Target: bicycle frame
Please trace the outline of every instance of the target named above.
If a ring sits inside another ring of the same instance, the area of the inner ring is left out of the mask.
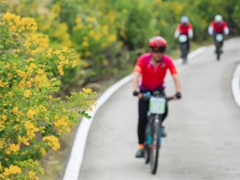
[[[217,58],[217,60],[220,60],[220,55],[222,52],[221,53],[221,48],[223,44],[224,39],[224,35],[220,33],[221,34],[215,34],[214,37],[216,50]]]
[[[145,163],[147,163],[151,161],[150,165],[151,167],[151,173],[154,174],[156,173],[157,169],[159,153],[159,150],[161,146],[162,142],[162,127],[161,125],[163,120],[163,116],[166,112],[167,104],[168,101],[173,99],[173,97],[168,97],[160,96],[159,92],[152,93],[156,96],[152,96],[149,92],[143,94],[143,98],[147,100],[149,100],[149,104],[148,121],[146,128],[146,132],[145,137],[146,135],[145,146],[145,154],[144,152],[145,158]]]

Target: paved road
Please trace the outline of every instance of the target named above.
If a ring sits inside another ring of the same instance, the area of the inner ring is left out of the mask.
[[[240,39],[233,39],[225,43],[224,53],[220,62],[215,61],[215,55],[212,48],[208,48],[205,52],[192,59],[189,64],[185,66],[179,65],[178,69],[181,81],[183,98],[181,101],[174,101],[170,102],[170,113],[165,123],[168,136],[163,142],[163,147],[160,153],[160,162],[156,176],[151,175],[149,165],[145,165],[142,159],[135,159],[134,156],[137,149],[137,99],[131,96],[132,90],[131,83],[127,84],[111,97],[109,101],[97,112],[88,137],[85,155],[80,173],[80,180],[172,180],[240,180],[240,109],[235,103],[231,91],[231,80],[235,67],[240,61]],[[171,77],[168,77],[166,93],[171,96],[174,92],[173,85],[171,81]]]

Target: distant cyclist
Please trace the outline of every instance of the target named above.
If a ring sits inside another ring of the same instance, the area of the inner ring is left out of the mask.
[[[134,69],[133,88],[133,95],[137,95],[138,92],[143,93],[148,92],[152,93],[158,90],[161,95],[165,95],[164,88],[165,90],[164,80],[168,69],[172,75],[175,86],[176,92],[174,99],[178,99],[181,98],[180,88],[180,84],[177,71],[172,59],[172,58],[165,54],[164,53],[167,46],[167,43],[165,39],[159,36],[151,38],[149,41],[150,52],[142,55],[138,58],[138,60]],[[138,137],[139,149],[136,154],[136,157],[144,157],[144,151],[145,129],[148,121],[147,117],[147,113],[149,109],[149,100],[145,100],[141,98],[143,96],[139,93],[138,111],[139,115],[138,122]],[[167,115],[167,109],[164,115],[165,119]],[[161,133],[166,136],[165,132]]]
[[[179,38],[180,45],[181,51],[181,58],[183,59],[183,63],[186,63],[187,61],[187,54],[189,53],[190,49],[190,38],[194,37],[193,36],[193,31],[192,26],[189,22],[189,20],[187,16],[182,16],[180,20],[180,24],[178,25],[176,30],[175,31],[175,35],[174,33],[175,38]],[[186,49],[185,47],[186,45]]]
[[[208,29],[209,34],[212,36],[214,36],[215,43],[216,45],[217,38],[216,40],[216,35],[219,34],[223,34],[221,35],[225,36],[229,34],[229,29],[226,22],[224,21],[223,20],[221,15],[217,15],[216,14],[215,19],[211,24]],[[222,47],[223,45],[223,41],[222,39],[221,46]],[[222,48],[221,51],[222,53]]]

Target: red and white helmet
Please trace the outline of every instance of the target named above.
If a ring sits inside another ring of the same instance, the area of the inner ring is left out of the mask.
[[[160,36],[155,36],[157,37],[154,37],[149,40],[149,44],[150,48],[155,49],[157,48],[159,51],[160,52],[164,52],[167,46],[167,42],[164,38]]]

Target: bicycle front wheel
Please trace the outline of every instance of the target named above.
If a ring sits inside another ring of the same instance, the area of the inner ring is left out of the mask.
[[[161,135],[160,124],[158,123],[154,123],[152,127],[152,143],[150,151],[150,161],[151,173],[154,174],[156,173],[158,164],[159,152],[161,140]]]

